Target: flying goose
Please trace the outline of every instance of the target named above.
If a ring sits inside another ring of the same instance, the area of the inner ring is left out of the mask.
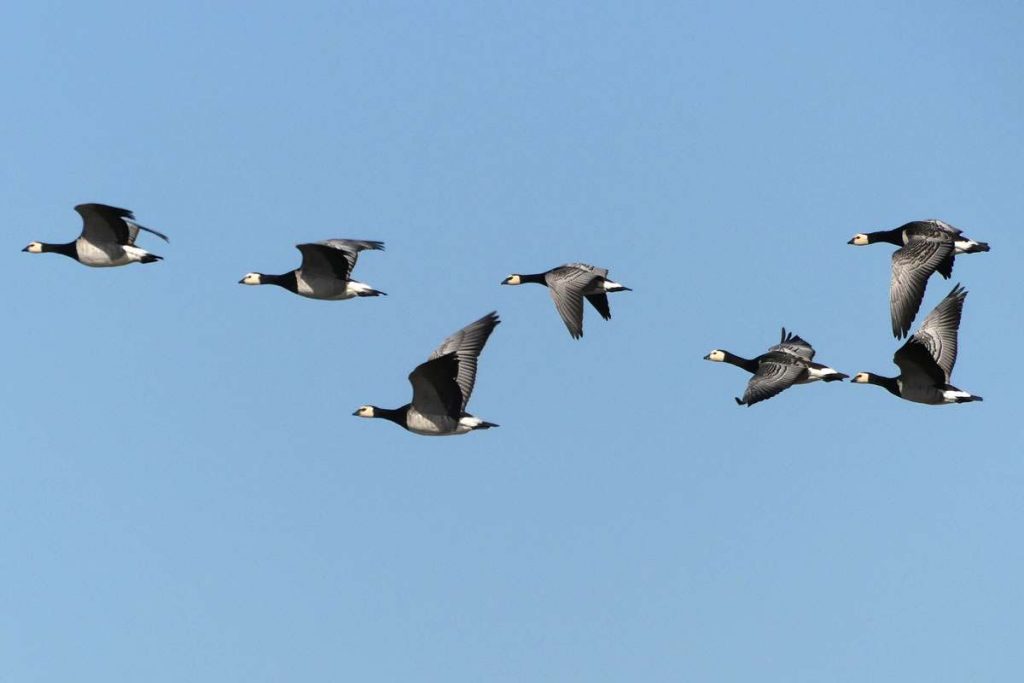
[[[913,221],[891,230],[857,234],[847,244],[861,246],[881,242],[889,243],[902,247],[893,253],[890,292],[890,308],[893,335],[898,339],[907,335],[920,307],[928,278],[937,270],[946,280],[951,276],[955,255],[990,251],[989,245],[966,237],[960,230],[938,219]]]
[[[477,359],[494,328],[500,323],[496,312],[492,312],[447,337],[423,364],[417,366],[408,376],[413,388],[412,402],[396,409],[386,409],[371,405],[360,406],[353,414],[358,417],[387,419],[414,433],[422,435],[455,435],[499,426],[466,413],[466,406],[474,387],[477,367]]]
[[[752,359],[747,359],[723,350],[715,349],[705,356],[705,360],[730,363],[753,374],[747,385],[743,398],[735,398],[736,404],[749,406],[772,397],[793,385],[821,380],[827,382],[840,381],[848,376],[822,364],[813,362],[815,351],[811,345],[799,336],[788,332],[783,327],[779,343],[769,348],[767,352]]]
[[[611,280],[607,279],[608,270],[581,263],[570,263],[536,274],[512,274],[502,281],[502,285],[518,285],[526,283],[537,283],[547,286],[558,311],[570,334],[575,339],[582,337],[583,306],[582,301],[584,297],[605,320],[611,319],[611,315],[607,297],[607,292],[631,291],[631,289]]]
[[[905,400],[932,405],[981,401],[981,397],[959,389],[949,383],[958,352],[958,330],[960,325],[963,306],[967,291],[958,283],[953,289],[927,316],[916,333],[908,339],[894,355],[893,361],[902,370],[898,377],[885,377],[865,372],[857,373],[851,382],[879,385],[893,394]]]
[[[296,294],[309,298],[327,300],[341,300],[357,297],[376,296],[386,294],[363,283],[349,279],[361,250],[384,250],[384,242],[364,240],[331,239],[323,241],[296,245],[302,254],[302,261],[299,268],[280,275],[270,275],[254,272],[246,274],[238,283],[249,285],[278,285]]]
[[[83,218],[83,228],[79,237],[70,243],[54,244],[35,241],[26,246],[22,251],[32,253],[60,253],[88,266],[97,267],[121,266],[136,262],[149,263],[163,259],[134,245],[140,229],[153,234],[168,242],[167,235],[135,223],[133,212],[129,210],[96,203],[85,203],[73,207]]]

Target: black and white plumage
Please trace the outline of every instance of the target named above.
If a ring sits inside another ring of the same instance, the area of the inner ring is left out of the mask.
[[[500,322],[496,312],[491,312],[448,337],[435,349],[426,362],[419,365],[409,374],[408,378],[413,388],[412,402],[396,409],[386,409],[371,405],[360,406],[353,414],[360,417],[387,419],[414,433],[429,436],[463,434],[473,430],[486,429],[499,426],[467,413],[466,408],[475,384],[478,357],[492,332]]]
[[[357,261],[359,252],[365,250],[384,250],[384,242],[365,240],[331,239],[318,242],[298,244],[296,248],[302,253],[302,261],[299,268],[280,275],[271,275],[255,272],[248,273],[238,283],[250,285],[278,285],[296,294],[309,298],[325,300],[342,300],[356,297],[377,296],[386,294],[362,283],[349,278]]]
[[[55,244],[39,242],[32,242],[21,251],[32,253],[60,253],[90,267],[110,267],[126,265],[132,263],[151,263],[163,258],[136,246],[135,242],[140,231],[146,231],[168,242],[167,235],[136,223],[132,211],[98,203],[85,203],[73,207],[83,219],[83,227],[80,236],[72,242]]]
[[[583,298],[587,300],[605,320],[611,319],[611,315],[607,296],[608,292],[631,291],[631,289],[607,278],[608,270],[581,263],[569,263],[538,274],[512,274],[502,281],[502,285],[518,285],[526,283],[535,283],[544,285],[548,288],[557,310],[572,337],[578,340],[583,334]]]
[[[916,333],[910,337],[894,355],[893,360],[902,372],[896,377],[885,377],[865,372],[857,373],[852,382],[874,384],[885,388],[891,393],[905,400],[932,405],[981,401],[982,397],[973,395],[950,384],[951,376],[958,352],[958,332],[967,291],[959,283],[927,316]]]
[[[904,338],[908,333],[922,302],[928,278],[937,271],[946,279],[951,277],[955,255],[960,254],[978,253],[990,251],[989,245],[969,238],[960,230],[938,219],[913,221],[891,230],[857,234],[847,243],[859,246],[884,242],[902,247],[893,253],[890,292],[890,308],[893,334],[897,338]]]
[[[815,350],[807,341],[783,328],[779,343],[769,348],[767,352],[752,359],[747,359],[723,350],[715,349],[705,356],[705,360],[732,364],[753,374],[747,385],[743,398],[735,398],[737,404],[750,406],[773,397],[793,385],[813,382],[820,380],[827,382],[840,381],[848,376],[830,367],[813,361]]]

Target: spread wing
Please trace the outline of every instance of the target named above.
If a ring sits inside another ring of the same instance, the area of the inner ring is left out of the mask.
[[[96,203],[87,203],[74,206],[75,211],[79,213],[83,220],[83,228],[80,236],[95,244],[111,243],[123,245],[133,245],[140,229],[149,232],[169,242],[166,235],[141,225],[135,222],[133,213],[129,210]]]
[[[784,327],[782,329],[780,342],[768,349],[768,353],[777,352],[783,352],[795,355],[809,361],[813,360],[815,351],[811,345],[805,340],[791,332],[787,333]]]
[[[607,270],[593,267],[585,264],[570,264],[553,269],[545,274],[545,281],[558,312],[573,338],[577,339],[583,336],[582,322],[583,316],[583,292],[588,289],[594,279],[606,276]],[[592,301],[595,307],[599,306]]]
[[[429,360],[419,365],[409,374],[408,378],[413,388],[412,406],[421,413],[429,415],[445,415],[457,419],[461,416],[464,408],[463,393],[457,380],[461,363],[456,353],[452,352]]]
[[[923,347],[928,351],[930,357],[944,373],[943,385],[949,383],[953,367],[956,361],[958,349],[958,331],[961,320],[963,306],[967,291],[958,283],[953,289],[926,317],[918,331],[910,339]]]
[[[460,391],[460,408],[464,411],[474,387],[477,368],[477,359],[493,330],[500,322],[496,312],[491,312],[449,336],[440,345],[429,357],[428,362],[450,355],[457,359],[457,367],[454,379]]]
[[[893,253],[892,262],[892,275],[890,289],[890,308],[893,334],[898,338],[906,336],[920,307],[927,281],[931,274],[945,264],[951,269],[951,261],[954,250],[954,242],[948,238],[943,241],[927,239],[915,239]]]
[[[947,381],[945,373],[932,356],[928,348],[915,337],[911,337],[894,355],[893,360],[901,369],[901,376],[906,379],[916,376],[925,376],[935,386],[945,385]]]
[[[296,245],[303,257],[300,269],[312,276],[318,275],[335,277],[342,280],[348,280],[357,261],[359,252],[366,249],[383,250],[384,246],[383,242],[364,240],[332,239],[311,243],[305,243]]]
[[[751,405],[771,398],[796,383],[806,371],[805,365],[782,357],[769,358],[760,362],[757,370],[751,378],[748,383],[742,400],[736,399],[739,404]]]

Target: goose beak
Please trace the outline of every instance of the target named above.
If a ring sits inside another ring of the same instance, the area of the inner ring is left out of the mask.
[[[710,360],[710,354],[708,354],[703,357],[704,360]]]
[[[238,284],[245,284],[245,279],[243,278],[238,281]]]
[[[358,409],[351,414],[354,416],[359,416],[359,411]]]
[[[855,240],[856,239],[852,238],[847,242],[847,244],[851,245],[855,244]]]

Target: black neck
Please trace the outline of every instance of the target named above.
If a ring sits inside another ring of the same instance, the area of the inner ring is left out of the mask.
[[[752,373],[756,372],[759,363],[753,359],[748,359],[738,356],[726,351],[722,351],[724,358],[724,362],[729,363],[748,371]]]
[[[69,257],[77,259],[77,251],[76,242],[72,242],[59,244],[53,244],[41,243],[41,250],[44,254],[49,252],[62,254]]]
[[[868,383],[883,387],[896,396],[900,396],[899,386],[896,377],[886,377],[875,375],[869,375],[868,379]]]
[[[883,242],[890,243],[899,246],[904,246],[903,235],[903,227],[890,230],[866,233],[869,244]]]
[[[397,424],[402,427],[407,429],[407,412],[411,404],[407,404],[397,409],[389,409],[374,407],[374,413],[373,417],[389,420]]]
[[[520,276],[520,283],[534,283],[541,284],[546,286],[545,273],[540,273],[538,274],[529,274]]]
[[[297,293],[297,279],[295,271],[289,271],[288,273],[277,275],[261,275],[260,280],[260,284],[270,284],[280,286],[294,293]]]

